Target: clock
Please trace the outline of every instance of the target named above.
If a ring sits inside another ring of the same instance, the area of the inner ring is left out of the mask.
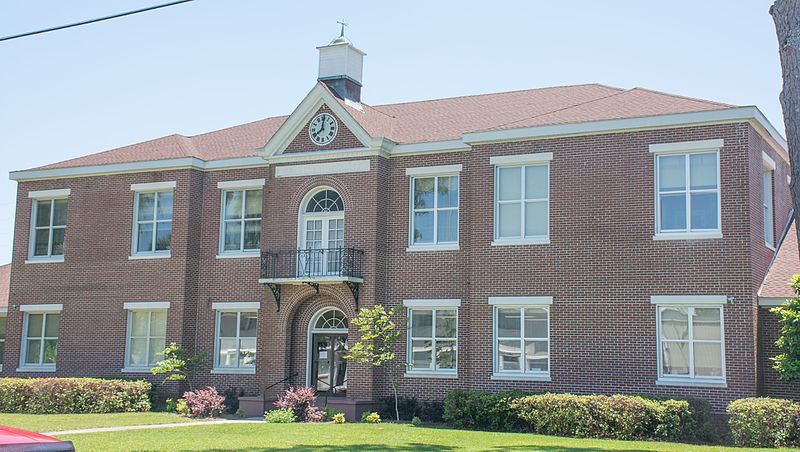
[[[309,126],[309,137],[314,144],[321,146],[331,143],[336,136],[338,131],[338,122],[333,116],[327,113],[321,113],[312,120]]]

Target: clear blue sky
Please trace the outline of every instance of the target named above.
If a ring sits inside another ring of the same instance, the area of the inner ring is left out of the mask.
[[[262,0],[197,0],[190,3],[100,23],[0,43],[0,264],[10,262],[17,183],[7,180],[7,171],[29,168],[176,133],[192,135],[291,112],[316,81],[317,46],[327,43],[339,33],[336,21],[344,17],[350,25],[347,33],[356,46],[366,52],[362,100],[370,105],[571,84],[596,82],[623,88],[640,87],[740,105],[757,105],[778,130],[784,130],[778,97],[782,85],[774,26],[768,12],[772,0],[574,1],[569,2],[539,1],[424,1],[378,2],[374,1],[274,2]],[[0,35],[5,36],[164,3],[169,0],[0,0]]]

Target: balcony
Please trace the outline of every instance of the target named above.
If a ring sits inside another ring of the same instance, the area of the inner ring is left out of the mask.
[[[319,284],[344,284],[351,290],[358,310],[358,297],[359,287],[363,280],[362,271],[363,251],[352,248],[332,248],[328,249],[308,249],[265,251],[261,253],[261,271],[259,282],[265,284],[271,289],[274,296],[279,310],[281,285],[309,285],[319,293]]]

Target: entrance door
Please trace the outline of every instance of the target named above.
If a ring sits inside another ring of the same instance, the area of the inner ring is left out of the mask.
[[[344,243],[344,219],[342,214],[327,215],[305,219],[305,228],[303,248],[300,252],[301,256],[298,260],[298,270],[304,276],[329,276],[338,275],[341,270],[342,250]]]
[[[347,383],[346,372],[346,361],[342,357],[347,354],[347,334],[313,333],[312,340],[311,383],[318,393],[326,393],[330,396],[346,396]]]

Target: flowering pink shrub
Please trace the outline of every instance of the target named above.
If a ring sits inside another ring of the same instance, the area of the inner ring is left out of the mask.
[[[317,398],[315,390],[310,387],[296,387],[298,388],[289,387],[285,393],[281,396],[275,404],[279,408],[286,408],[290,409],[294,412],[295,418],[298,422],[321,422],[323,414],[315,404]]]
[[[225,407],[224,402],[224,396],[220,395],[215,388],[207,387],[205,390],[199,389],[192,392],[185,392],[183,397],[187,404],[192,417],[214,417],[222,413]]]

